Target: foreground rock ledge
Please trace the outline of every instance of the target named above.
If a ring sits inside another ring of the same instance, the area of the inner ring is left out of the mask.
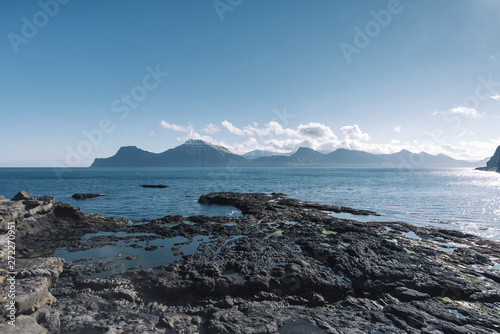
[[[65,226],[71,226],[71,233],[59,237],[40,231],[34,234],[25,231],[36,229],[37,224],[19,223],[20,233],[26,236],[25,255],[44,250],[50,254],[46,240],[51,240],[51,246],[78,250],[114,244],[132,233],[140,233],[147,242],[182,236],[190,240],[200,240],[200,236],[207,236],[194,254],[179,256],[179,260],[149,269],[130,269],[114,275],[106,274],[109,265],[92,259],[64,263],[64,269],[61,273],[62,260],[55,258],[40,258],[35,261],[48,261],[46,268],[52,266],[51,274],[42,276],[52,280],[60,274],[60,279],[47,292],[48,299],[23,308],[21,319],[26,326],[41,326],[50,332],[73,333],[296,333],[417,333],[500,333],[500,272],[491,267],[500,259],[500,244],[455,231],[433,228],[421,228],[403,223],[363,223],[331,217],[328,212],[374,213],[367,211],[308,203],[288,198],[282,194],[251,194],[215,193],[199,197],[204,204],[233,205],[242,211],[244,217],[168,216],[143,224],[131,226],[125,221],[87,216],[61,202],[37,218],[45,226],[54,226],[63,219],[53,211],[58,207],[75,214],[64,214]],[[107,230],[127,232],[109,237],[96,236],[82,241],[79,236],[100,227]],[[35,275],[32,271],[21,275],[27,279]],[[88,276],[99,272],[105,276],[100,278]],[[43,270],[35,270],[37,275],[43,275]]]

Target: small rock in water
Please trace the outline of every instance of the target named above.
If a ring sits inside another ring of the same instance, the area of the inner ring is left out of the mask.
[[[72,198],[79,200],[91,198],[94,198],[106,196],[106,195],[101,194],[85,193],[77,193],[73,195]]]
[[[165,185],[141,185],[142,188],[169,188],[169,186]]]

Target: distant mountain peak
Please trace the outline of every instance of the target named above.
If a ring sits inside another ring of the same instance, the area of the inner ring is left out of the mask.
[[[118,150],[128,150],[139,149],[137,146],[123,146]]]
[[[202,140],[198,139],[191,139],[187,140],[184,144],[185,145],[208,145],[208,143]]]
[[[136,146],[123,146],[122,148],[121,146],[117,152],[117,154],[129,153],[134,152],[149,152],[144,150],[143,150],[139,148]]]
[[[227,153],[233,154],[231,151],[226,148],[222,146],[217,145],[206,142],[200,139],[189,139],[182,145],[179,147],[186,146],[190,146],[207,147],[205,146],[211,147],[217,150]]]
[[[308,147],[299,147],[296,152],[302,151],[303,152],[308,152],[313,151],[318,152]]]

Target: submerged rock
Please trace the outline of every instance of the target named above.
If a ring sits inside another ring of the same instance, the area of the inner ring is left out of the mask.
[[[169,188],[169,186],[165,185],[141,185],[142,188]]]
[[[84,199],[95,198],[107,196],[108,195],[101,194],[83,193],[77,193],[71,196],[73,197],[71,198],[75,199],[80,200]]]

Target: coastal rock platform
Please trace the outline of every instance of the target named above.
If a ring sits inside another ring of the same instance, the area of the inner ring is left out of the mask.
[[[231,205],[242,211],[242,217],[168,216],[143,223],[133,224],[128,221],[81,213],[78,209],[63,203],[56,203],[42,213],[26,214],[26,204],[13,204],[8,199],[0,203],[3,220],[17,219],[18,244],[23,259],[18,259],[20,268],[32,268],[19,271],[17,279],[24,280],[39,276],[45,278],[43,290],[47,298],[32,298],[18,309],[18,319],[27,326],[37,326],[51,333],[383,333],[500,333],[500,244],[456,231],[431,227],[418,227],[401,222],[367,222],[336,218],[334,213],[345,212],[355,215],[374,216],[376,212],[299,201],[282,194],[211,193],[200,197],[199,202],[206,205]],[[84,257],[85,252],[119,249],[111,258]],[[68,257],[83,254],[71,261],[48,256],[61,249],[68,251]],[[8,214],[13,207],[23,215]]]

